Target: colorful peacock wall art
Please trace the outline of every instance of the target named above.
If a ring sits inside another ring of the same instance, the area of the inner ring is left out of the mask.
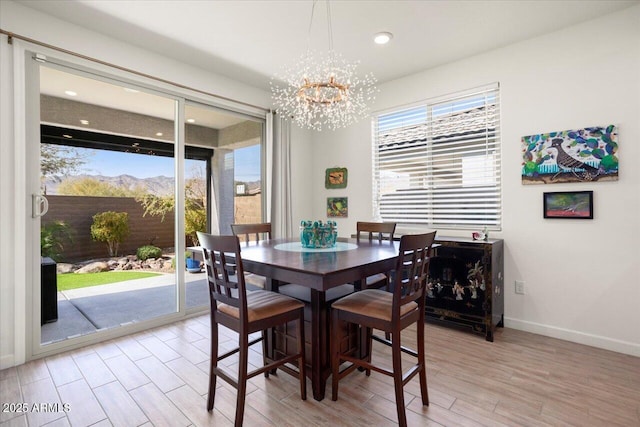
[[[604,127],[598,126],[575,130],[570,130],[525,136],[521,138],[523,150],[522,173],[522,184],[537,184],[579,182],[608,181],[618,179],[618,146],[616,128],[615,124]]]

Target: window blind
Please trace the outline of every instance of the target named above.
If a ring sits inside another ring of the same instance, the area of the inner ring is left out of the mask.
[[[463,228],[476,229],[480,227],[496,230],[501,228],[501,179],[499,86],[493,86],[453,95],[430,102],[374,116],[373,129],[374,216],[382,220],[408,224],[426,224],[434,228]]]

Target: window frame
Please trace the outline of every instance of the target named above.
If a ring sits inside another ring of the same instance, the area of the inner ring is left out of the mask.
[[[500,129],[500,92],[498,82],[488,85],[378,112],[372,118],[373,215],[377,220],[390,221],[409,226],[424,226],[441,229],[484,229],[498,231],[502,228],[501,138]]]

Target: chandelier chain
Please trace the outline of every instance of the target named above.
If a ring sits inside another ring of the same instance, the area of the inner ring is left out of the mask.
[[[311,46],[310,44],[312,27],[314,16],[315,8],[317,0],[314,0],[312,4],[312,8],[311,15],[308,28],[307,41],[307,50],[310,50]]]
[[[327,26],[328,41],[329,47],[329,51],[333,51],[334,49],[332,26],[330,2],[326,0]],[[315,14],[315,10],[316,4],[318,0],[314,0],[312,3],[312,8],[311,15],[308,28],[307,43],[307,50],[311,50],[310,44],[313,22]]]
[[[329,44],[329,50],[332,51],[334,50],[332,31],[332,24],[331,15],[330,4],[329,0],[326,1],[327,15],[328,32]]]

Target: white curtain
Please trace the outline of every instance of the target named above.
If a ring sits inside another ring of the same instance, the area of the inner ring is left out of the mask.
[[[219,170],[216,163],[218,159],[215,155],[220,156],[221,153],[215,152],[212,161],[212,171],[209,184],[211,191],[211,200],[209,201],[210,213],[210,233],[216,235],[220,235],[219,210],[218,208],[219,204],[219,189],[217,185],[220,177]]]
[[[273,237],[284,238],[293,237],[292,211],[291,190],[291,123],[274,113],[272,122],[273,126],[272,156],[272,161],[267,164],[267,169],[271,176],[272,187],[270,209],[269,213],[271,220]]]

